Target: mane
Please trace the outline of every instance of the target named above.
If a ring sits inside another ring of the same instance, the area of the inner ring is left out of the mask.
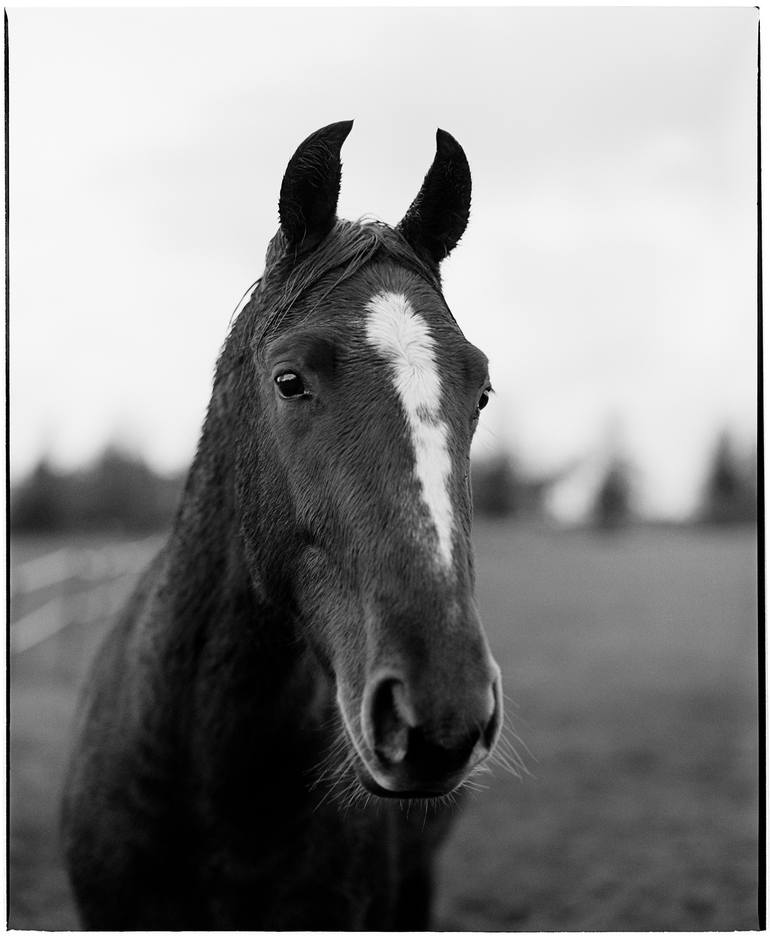
[[[254,319],[250,336],[259,346],[280,328],[300,299],[324,280],[329,280],[315,298],[309,313],[328,297],[333,290],[372,260],[387,259],[410,269],[440,291],[441,285],[438,270],[418,255],[407,241],[395,230],[382,222],[374,220],[347,221],[339,219],[330,233],[305,259],[295,262],[286,247],[281,230],[274,237],[268,246],[265,271],[240,315]]]

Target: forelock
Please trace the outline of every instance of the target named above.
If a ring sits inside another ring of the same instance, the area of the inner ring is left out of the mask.
[[[217,377],[222,378],[238,370],[250,351],[259,349],[266,340],[296,321],[296,308],[303,305],[303,318],[309,316],[339,286],[372,261],[388,261],[413,272],[440,292],[441,286],[438,270],[421,258],[398,232],[384,223],[373,220],[348,221],[338,220],[331,232],[307,257],[297,260],[292,256],[280,229],[267,246],[264,275],[255,283],[250,300],[240,305],[218,363]],[[308,304],[303,302],[312,291],[314,300]]]
[[[293,318],[292,313],[300,301],[312,291],[316,292],[312,304],[305,311],[308,316],[324,301],[334,289],[361,270],[368,263],[375,260],[387,260],[411,270],[440,290],[440,280],[437,271],[422,260],[399,234],[387,225],[376,221],[363,221],[353,222],[340,220],[322,243],[305,258],[293,264],[280,232],[274,237],[268,250],[263,301],[255,333],[257,344],[261,343]]]

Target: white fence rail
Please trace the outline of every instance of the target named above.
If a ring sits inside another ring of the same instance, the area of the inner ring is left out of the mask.
[[[58,587],[58,591],[43,603],[12,622],[10,626],[11,654],[17,654],[37,645],[75,622],[89,623],[112,616],[121,606],[134,579],[139,575],[162,542],[162,537],[155,535],[145,539],[106,546],[100,549],[65,547],[18,565],[11,572],[12,609],[33,598],[35,594]]]

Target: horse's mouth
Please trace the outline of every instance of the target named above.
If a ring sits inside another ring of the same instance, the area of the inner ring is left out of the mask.
[[[472,771],[467,766],[440,776],[417,777],[409,771],[397,771],[389,775],[380,771],[359,754],[358,762],[355,766],[355,775],[360,785],[369,793],[384,799],[436,799],[444,797],[456,790],[460,786]]]
[[[454,777],[445,782],[439,783],[433,782],[429,784],[411,784],[405,789],[388,789],[378,783],[365,767],[357,772],[358,780],[367,792],[382,798],[391,799],[433,799],[445,796],[457,788],[462,783],[462,777]]]

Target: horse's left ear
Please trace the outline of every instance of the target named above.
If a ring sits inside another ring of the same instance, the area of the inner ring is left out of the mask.
[[[469,218],[471,195],[471,178],[469,166],[463,149],[455,139],[444,130],[438,129],[436,136],[436,155],[420,191],[397,228],[417,252],[425,256],[435,264],[440,263],[456,245],[464,232]]]
[[[340,148],[352,129],[353,120],[335,123],[318,130],[305,139],[297,149],[288,164],[281,187],[279,203],[279,213],[281,226],[287,245],[295,254],[313,249],[329,232],[335,224],[341,177]]]

